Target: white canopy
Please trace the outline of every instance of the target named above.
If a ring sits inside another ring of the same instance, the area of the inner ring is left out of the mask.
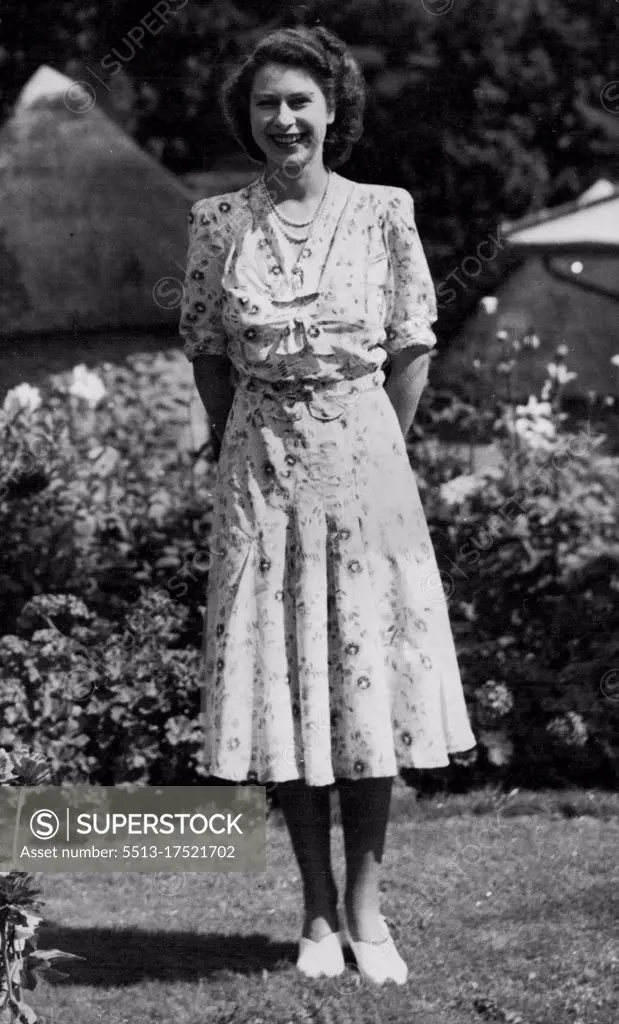
[[[619,187],[601,178],[578,199],[549,210],[539,211],[515,222],[506,221],[501,226],[501,234],[509,246],[522,251],[541,252],[551,255],[561,253],[607,255],[619,254]]]

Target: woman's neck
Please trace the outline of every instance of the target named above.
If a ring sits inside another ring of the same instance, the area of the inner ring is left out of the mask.
[[[277,164],[267,164],[264,173],[265,184],[270,193],[274,195],[275,201],[294,200],[298,202],[314,199],[319,199],[324,193],[330,171],[320,162],[315,163],[311,162],[301,168],[290,163],[287,167]]]

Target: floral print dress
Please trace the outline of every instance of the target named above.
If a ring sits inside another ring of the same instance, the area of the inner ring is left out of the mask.
[[[476,742],[469,723],[445,597],[419,493],[395,411],[385,391],[382,366],[390,354],[415,345],[424,351],[434,346],[435,293],[415,224],[413,198],[401,188],[357,184],[331,171],[325,204],[295,262],[285,256],[259,182],[233,193],[197,201],[189,214],[189,251],[179,329],[190,361],[203,354],[226,355],[232,365],[236,388],[218,462],[204,635],[205,765],[211,775],[235,781],[278,782],[301,778],[313,786],[331,785],[335,780],[393,776],[403,767],[431,768],[448,765],[449,755],[470,750]]]

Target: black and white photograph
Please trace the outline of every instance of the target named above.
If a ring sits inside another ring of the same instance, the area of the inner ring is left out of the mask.
[[[618,1024],[619,1010],[619,0],[131,0],[0,0],[0,1024]]]

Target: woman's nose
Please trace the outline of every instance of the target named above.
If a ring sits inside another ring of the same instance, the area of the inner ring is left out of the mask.
[[[284,129],[288,127],[294,123],[294,114],[286,104],[282,103],[279,108],[275,117],[275,122]]]

